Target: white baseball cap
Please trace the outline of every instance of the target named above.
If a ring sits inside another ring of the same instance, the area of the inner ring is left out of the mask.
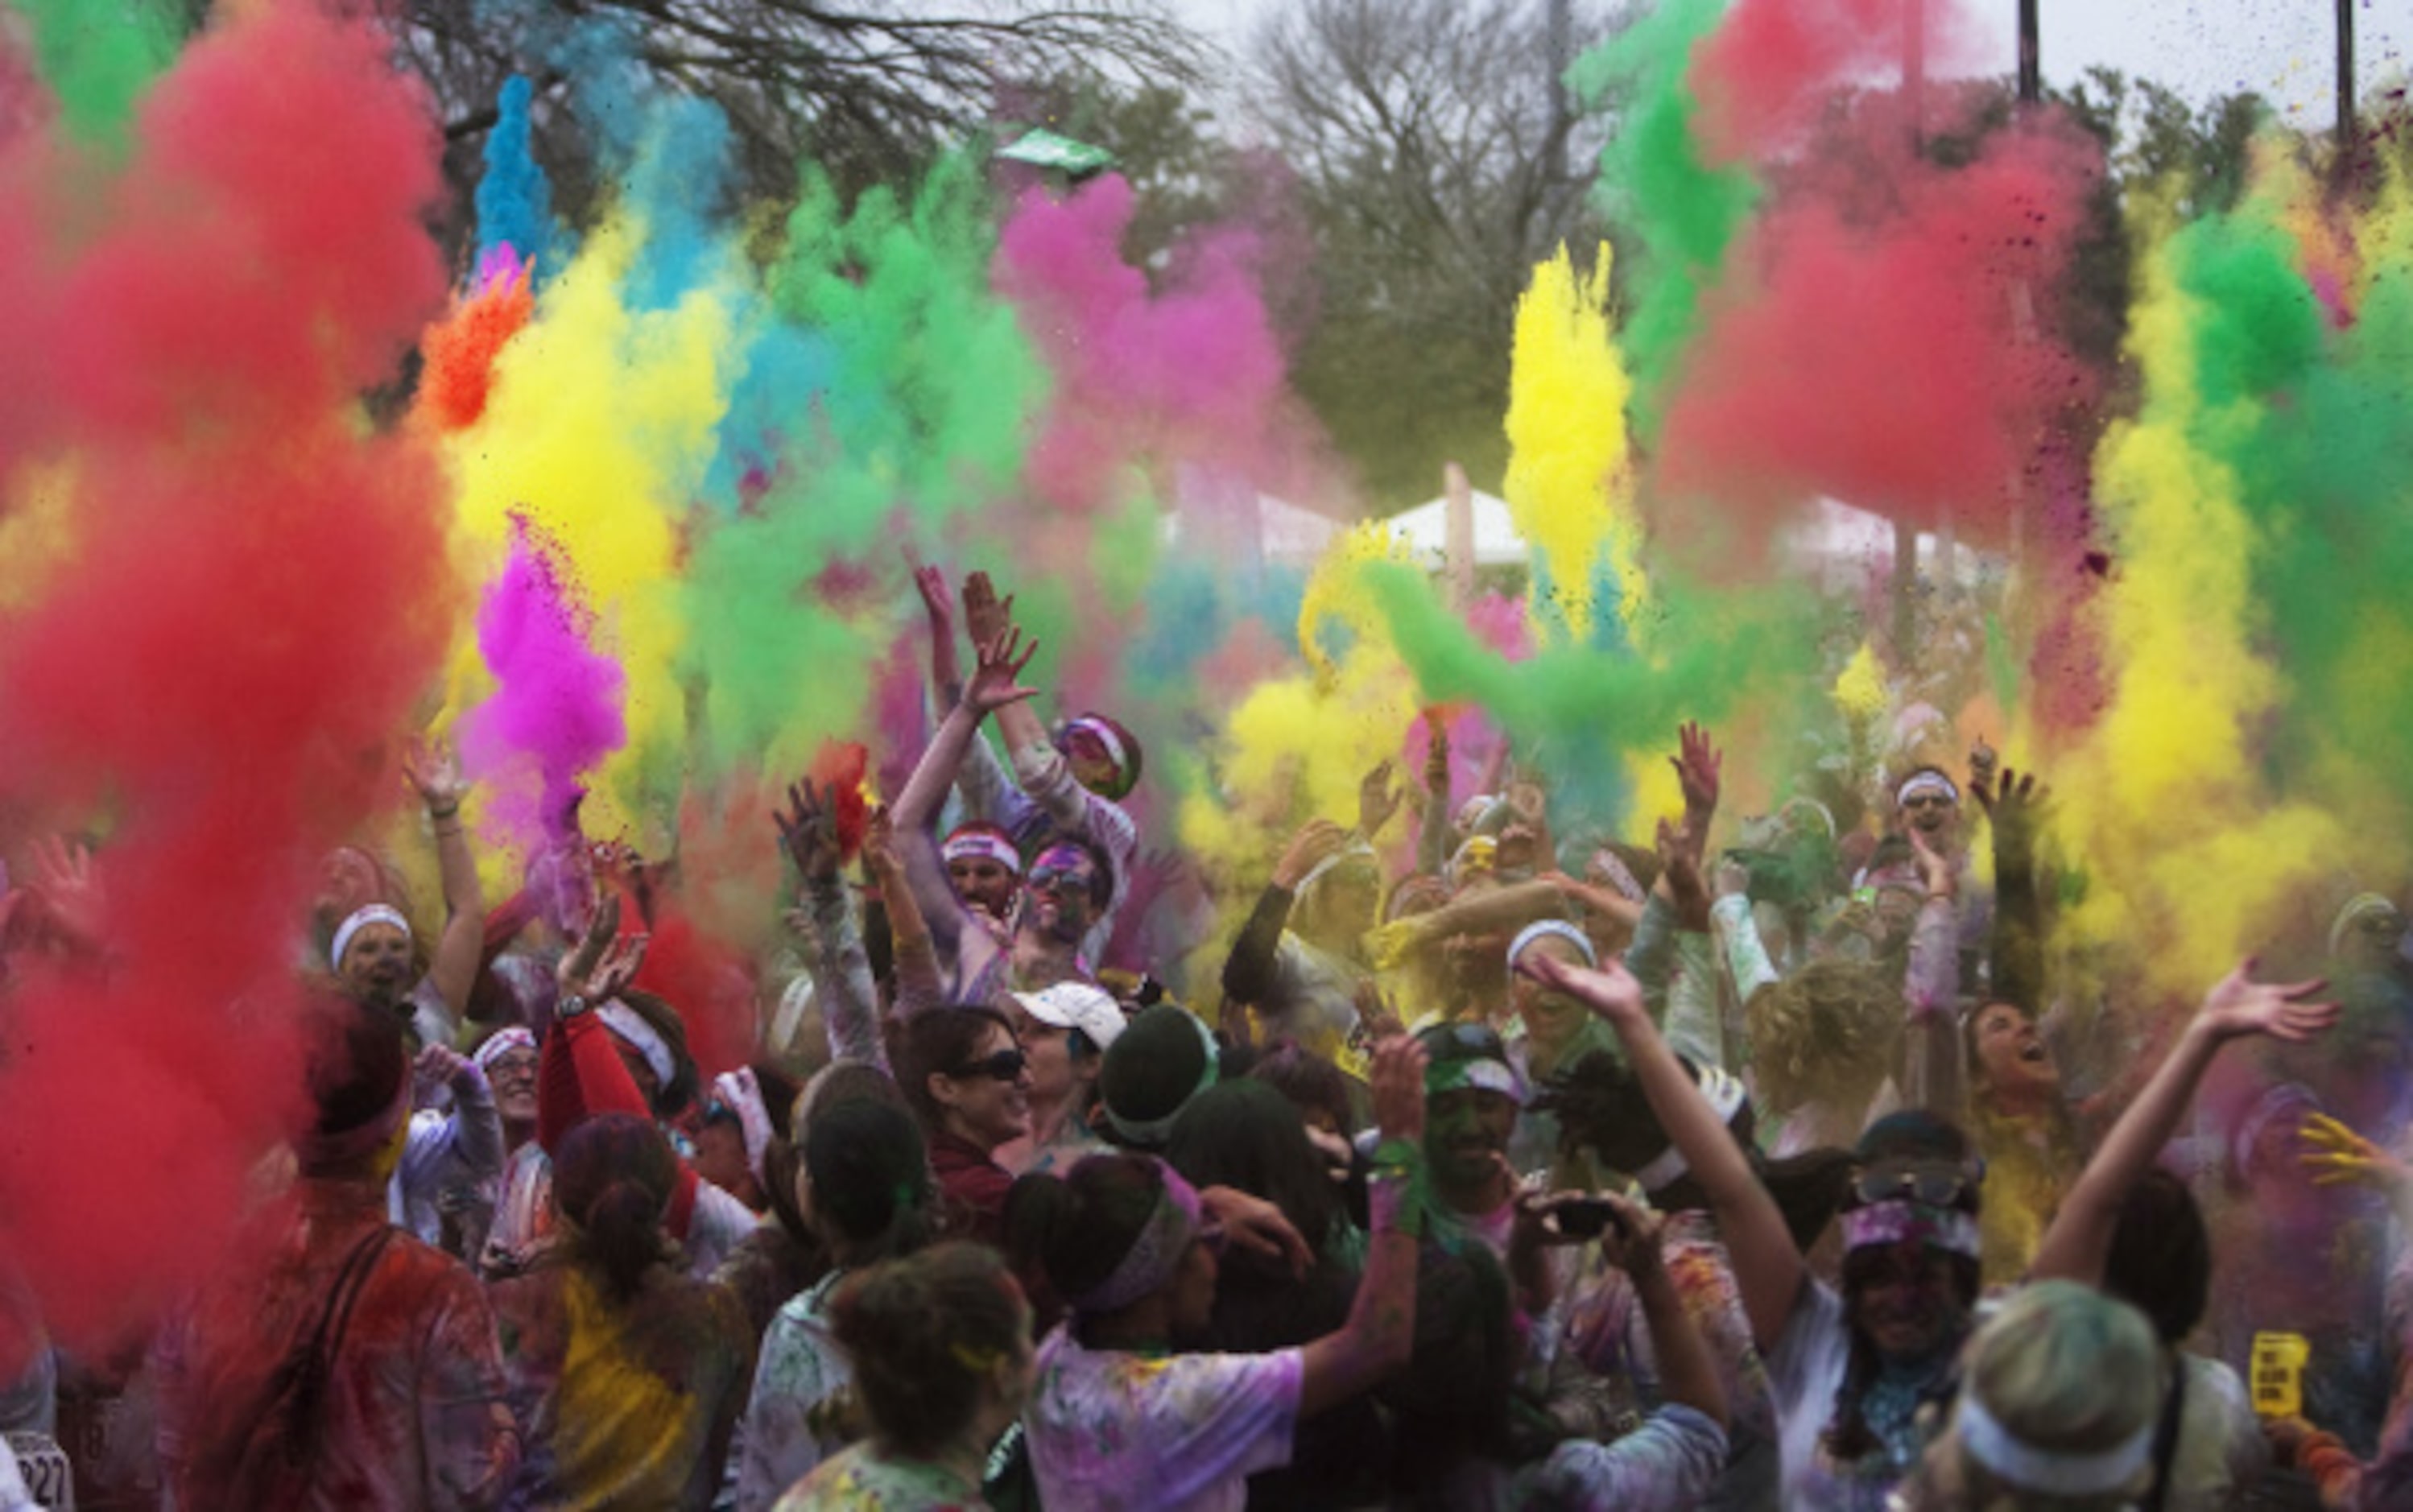
[[[1035,1018],[1050,1026],[1079,1030],[1103,1053],[1122,1031],[1127,1022],[1117,999],[1098,986],[1076,981],[1064,981],[1034,993],[1015,993],[1012,996]]]

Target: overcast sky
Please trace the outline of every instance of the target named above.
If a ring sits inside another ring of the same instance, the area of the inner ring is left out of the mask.
[[[2042,63],[2049,83],[2075,82],[2090,65],[2103,64],[2164,82],[2198,102],[2232,90],[2250,88],[2262,94],[2299,126],[2325,126],[2333,117],[2333,0],[2041,0]],[[2361,96],[2403,83],[2413,54],[2413,0],[2356,0],[2359,73]],[[1168,0],[1179,16],[1236,51],[1245,43],[1258,18],[1273,12],[1285,0]],[[1963,0],[1964,10],[1982,18],[1999,39],[1999,73],[2014,69],[2016,0]]]

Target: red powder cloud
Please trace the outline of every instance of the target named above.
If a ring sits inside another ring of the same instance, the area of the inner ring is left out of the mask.
[[[12,357],[0,384],[0,470],[48,459],[75,464],[70,556],[0,628],[0,801],[7,812],[81,825],[100,816],[113,924],[106,974],[34,971],[0,1012],[0,1248],[28,1274],[53,1326],[71,1342],[99,1342],[206,1265],[243,1208],[246,1171],[297,1113],[292,954],[314,857],[394,791],[384,751],[437,665],[456,597],[445,569],[438,475],[409,441],[365,432],[356,395],[383,378],[443,298],[443,271],[419,215],[439,191],[433,125],[373,31],[293,5],[256,7],[198,41],[142,105],[126,164],[112,176],[66,159],[36,130],[0,150],[0,319]]]
[[[1714,497],[1765,538],[1789,510],[1822,493],[1926,528],[1950,520],[1967,540],[2002,541],[2011,511],[2034,502],[2020,479],[2051,416],[2089,393],[2083,369],[2053,334],[2051,308],[2099,162],[2093,143],[2052,118],[1990,134],[1966,166],[1946,166],[1914,151],[1902,98],[1863,95],[1799,156],[1766,168],[1771,194],[1731,254],[1725,282],[1704,299],[1701,329],[1671,393],[1653,480],[1680,531],[1688,498]]]

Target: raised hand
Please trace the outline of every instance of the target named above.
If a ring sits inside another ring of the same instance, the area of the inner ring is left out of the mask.
[[[889,805],[881,804],[873,808],[867,819],[861,852],[862,860],[868,870],[877,875],[901,871],[902,864],[895,846],[895,824]]]
[[[1688,721],[1680,728],[1680,756],[1671,759],[1683,794],[1687,827],[1705,842],[1710,820],[1713,815],[1720,798],[1722,756],[1697,723]]]
[[[1517,972],[1545,987],[1583,1002],[1600,1016],[1613,1021],[1633,1015],[1647,1015],[1640,985],[1618,957],[1610,957],[1598,968],[1584,968],[1540,951],[1528,951],[1518,958]]]
[[[32,847],[36,876],[30,889],[39,899],[52,925],[72,946],[97,951],[107,940],[110,903],[103,880],[89,849],[80,842],[70,847],[63,838],[53,835],[36,841]]]
[[[2050,811],[2050,791],[2032,771],[2023,775],[2006,767],[2001,770],[1998,780],[1973,780],[1973,794],[1989,816],[1993,831],[1997,867],[2024,868],[2032,863],[2036,837]]]
[[[844,860],[832,793],[816,790],[809,778],[790,785],[787,793],[792,812],[774,811],[784,847],[802,876],[808,881],[820,882],[836,878]]]
[[[1035,640],[1025,649],[1020,630],[1008,625],[1000,635],[978,642],[976,669],[962,694],[964,706],[982,718],[1004,706],[1036,697],[1036,690],[1020,685],[1019,678],[1039,649]]]
[[[457,755],[447,743],[438,738],[431,738],[413,750],[405,753],[402,763],[402,775],[425,806],[431,817],[445,818],[457,811],[468,787],[459,768]]]
[[[2304,1043],[2330,1030],[2339,1019],[2340,1010],[2336,1001],[2311,1001],[2328,987],[2325,978],[2287,984],[2267,984],[2251,981],[2248,974],[2257,963],[2248,958],[2213,987],[2198,1011],[2198,1018],[2222,1041],[2261,1034],[2290,1044]]]
[[[1393,786],[1394,763],[1386,758],[1361,778],[1358,795],[1358,832],[1369,840],[1380,832],[1397,811],[1407,794],[1404,784]]]
[[[1404,1034],[1404,1024],[1396,1007],[1384,994],[1375,978],[1369,977],[1359,980],[1353,990],[1353,1002],[1364,1038],[1369,1043],[1377,1044]]]
[[[1662,819],[1657,825],[1656,847],[1662,861],[1662,873],[1666,882],[1681,930],[1705,933],[1709,927],[1711,900],[1703,881],[1698,846],[1690,825],[1676,826]]]
[[[1009,595],[1000,600],[987,573],[976,571],[967,576],[961,591],[966,628],[976,646],[996,642],[1011,626],[1014,597]]]
[[[597,909],[577,946],[564,955],[556,971],[556,983],[562,1000],[577,999],[589,1008],[617,997],[628,986],[641,966],[649,937],[640,933],[624,941],[617,939],[622,902],[616,894],[608,895]]]
[[[2343,1123],[2323,1114],[2309,1114],[2300,1128],[2300,1139],[2308,1148],[2299,1160],[2316,1186],[2367,1185],[2391,1193],[2413,1192],[2413,1170],[2387,1150]]]
[[[1427,1053],[1414,1040],[1403,1035],[1384,1040],[1376,1045],[1369,1073],[1369,1089],[1378,1129],[1383,1142],[1402,1141],[1421,1146],[1425,1132],[1426,1102],[1424,1076]]]
[[[1934,849],[1917,827],[1908,827],[1906,833],[1915,852],[1924,886],[1930,898],[1950,899],[1957,893],[1957,875],[1952,863]]]
[[[1273,867],[1272,882],[1286,891],[1295,891],[1310,872],[1349,845],[1349,835],[1337,823],[1318,818],[1300,827]]]
[[[955,628],[953,597],[943,570],[928,564],[916,564],[911,567],[914,583],[924,605],[927,621],[934,637],[941,636],[952,639]]]
[[[1438,801],[1445,802],[1450,792],[1451,775],[1451,751],[1446,721],[1439,709],[1428,709],[1424,717],[1429,737],[1424,777],[1426,790]]]

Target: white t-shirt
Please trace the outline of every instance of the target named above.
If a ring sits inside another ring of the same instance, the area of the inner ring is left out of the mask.
[[[1087,1351],[1062,1327],[1051,1333],[1039,1350],[1037,1382],[1024,1419],[1041,1502],[1051,1512],[1076,1512],[1145,1505],[1161,1512],[1238,1512],[1246,1505],[1246,1476],[1289,1464],[1303,1386],[1303,1353],[1296,1347],[1261,1355],[1197,1354],[1154,1358],[1120,1352]]]
[[[1893,1464],[1882,1449],[1850,1469],[1837,1466],[1820,1452],[1819,1441],[1833,1415],[1834,1401],[1848,1366],[1850,1337],[1840,1295],[1823,1282],[1809,1280],[1775,1347],[1765,1356],[1770,1399],[1779,1425],[1782,1505],[1791,1512],[1881,1512],[1888,1492],[1911,1467]]]

